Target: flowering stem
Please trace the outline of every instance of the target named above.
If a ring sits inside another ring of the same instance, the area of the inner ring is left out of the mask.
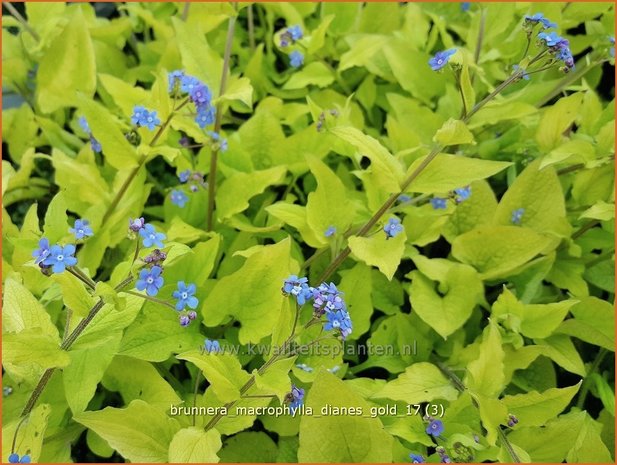
[[[9,12],[24,28],[38,43],[40,41],[40,37],[36,31],[29,25],[27,21],[19,12],[10,2],[3,2],[2,3]]]
[[[60,346],[61,350],[68,350],[89,324],[105,304],[102,298],[98,300],[88,314],[77,326],[70,335],[63,340]],[[56,368],[52,367],[45,370],[22,411],[21,416],[26,416],[31,412],[50,379]],[[133,280],[132,276],[124,280],[115,287],[116,292],[120,290],[127,285]]]
[[[177,311],[174,305],[170,303],[160,299],[146,295],[130,290],[126,290],[122,292],[132,295],[133,295],[152,302],[166,306],[174,310],[175,311]]]
[[[73,267],[67,267],[66,270],[81,281],[89,288],[93,290],[95,289],[95,285],[91,280],[87,279]]]
[[[223,103],[221,99],[225,91],[230,61],[231,51],[232,47],[236,16],[230,16],[228,27],[220,85],[219,96],[219,100],[216,107],[216,116],[214,128],[214,132],[219,133],[221,129],[222,121],[222,109]],[[217,168],[217,163],[219,148],[218,143],[212,150],[210,162],[210,170],[208,178],[208,200],[207,223],[207,231],[211,231],[213,226],[213,216],[215,205],[216,182]],[[235,8],[237,9],[237,3],[234,3]]]

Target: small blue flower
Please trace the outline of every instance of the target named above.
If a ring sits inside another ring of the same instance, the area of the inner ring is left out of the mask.
[[[303,405],[304,401],[304,396],[305,392],[303,388],[296,387],[295,385],[292,385],[292,390],[288,395],[289,405],[290,411],[293,413]]]
[[[155,296],[164,283],[163,277],[161,275],[162,269],[158,266],[154,266],[150,269],[145,268],[140,271],[139,278],[136,283],[136,288],[140,291],[146,290],[147,295],[151,296]]]
[[[542,24],[542,28],[544,29],[553,28],[557,27],[557,24],[552,22],[548,19],[544,17],[545,16],[541,13],[537,13],[531,16],[527,15],[526,15],[524,20],[535,25],[539,23]]]
[[[522,218],[525,211],[525,208],[518,208],[514,210],[513,209],[511,216],[511,222],[516,225],[520,225],[521,223]]]
[[[139,230],[139,234],[143,237],[143,247],[148,248],[154,246],[158,248],[163,248],[164,246],[162,241],[166,238],[165,234],[157,232],[152,224],[146,224]]]
[[[450,57],[455,53],[456,53],[457,49],[453,48],[448,50],[437,52],[434,57],[431,58],[428,63],[431,67],[433,71],[437,71],[441,69],[446,66],[449,61]]]
[[[298,68],[302,66],[304,62],[304,56],[301,52],[297,51],[292,51],[289,56],[290,60],[290,66],[294,68]]]
[[[76,239],[83,239],[84,237],[88,237],[93,236],[93,232],[91,228],[87,219],[76,219],[73,228],[69,228],[69,233],[70,231],[74,235]]]
[[[295,275],[291,275],[284,281],[283,292],[286,294],[295,296],[297,301],[298,305],[304,305],[305,302],[312,297],[312,289],[308,285],[308,278],[304,277],[300,278]]]
[[[39,264],[45,260],[49,256],[50,252],[49,240],[44,237],[39,240],[38,248],[32,252],[32,255],[35,259],[35,264]]]
[[[382,228],[386,234],[386,239],[392,238],[399,234],[399,233],[403,231],[403,227],[401,224],[400,219],[396,217],[393,217],[389,219],[387,224]]]
[[[437,197],[433,197],[430,201],[431,205],[435,210],[442,209],[446,209],[447,207],[447,201],[445,198]]]
[[[22,457],[21,458],[19,463],[22,463],[27,464],[31,463],[31,457],[27,454]]]
[[[139,105],[135,105],[133,109],[133,112],[131,116],[131,123],[136,126],[139,126],[143,124],[145,116],[149,113],[148,112],[145,107]]]
[[[212,96],[210,91],[208,87],[201,83],[200,84],[192,88],[189,94],[191,99],[195,104],[200,106],[205,105],[210,105]]]
[[[214,123],[216,111],[214,107],[208,106],[202,110],[198,108],[198,110],[195,120],[199,126],[202,129],[211,124]]]
[[[528,73],[527,72],[523,70],[522,74],[522,78],[525,80],[530,80],[530,77]],[[515,65],[517,64],[513,65],[513,70],[514,72],[518,72],[520,68],[519,65]]]
[[[546,45],[550,47],[555,47],[563,43],[564,39],[555,32],[553,31],[549,33],[542,32],[538,33],[538,39],[545,42]]]
[[[337,229],[335,226],[331,225],[326,229],[326,230],[324,234],[325,237],[331,237],[336,233]]]
[[[42,261],[43,265],[52,266],[52,271],[55,273],[63,272],[67,266],[73,266],[77,264],[77,259],[73,256],[75,252],[75,247],[72,243],[65,246],[54,245],[50,248],[49,255]]]
[[[181,87],[181,91],[185,93],[189,93],[190,94],[193,90],[195,88],[202,84],[197,78],[191,76],[185,75],[180,78]]]
[[[411,463],[425,463],[425,460],[423,456],[418,454],[410,453],[409,456],[411,460]]]
[[[19,455],[15,453],[13,453],[9,455],[8,459],[9,463],[19,463]]]
[[[153,112],[147,112],[147,113],[144,118],[144,122],[141,124],[146,127],[151,131],[152,131],[160,124],[160,120],[157,116],[157,112],[155,111],[151,111]]]
[[[469,10],[471,6],[471,2],[461,2],[460,9],[461,7],[461,11],[465,12]]]
[[[454,193],[456,194],[455,199],[457,203],[460,203],[464,201],[469,199],[471,195],[471,189],[470,185],[465,187],[459,188],[454,189]]]
[[[313,368],[309,366],[304,363],[299,363],[301,364],[296,364],[296,367],[304,371],[309,373],[313,372]]]
[[[426,429],[426,433],[435,437],[437,437],[441,435],[444,430],[444,428],[443,424],[441,420],[433,419],[434,420],[430,420],[429,424]]]
[[[173,189],[170,195],[170,199],[173,204],[181,208],[183,208],[188,200],[189,200],[188,196],[183,192],[184,191]]]
[[[102,151],[102,146],[100,142],[91,135],[90,138],[91,147],[93,152],[97,153],[101,153]]]
[[[610,43],[614,46],[610,48],[609,51],[610,56],[614,58],[615,56],[615,46],[614,48],[615,42],[615,38],[614,36],[610,36],[609,39]]]
[[[184,72],[181,70],[176,70],[168,73],[168,91],[171,92],[173,91],[175,87],[177,82],[181,82],[180,81],[184,76]]]
[[[218,340],[211,340],[207,338],[206,337],[204,344],[204,351],[207,353],[217,353],[221,352],[221,348],[220,344]]]
[[[302,29],[299,25],[295,25],[287,28],[287,30],[291,37],[293,41],[295,41],[299,40],[303,37],[303,33]]]
[[[324,326],[324,330],[340,330],[341,334],[344,340],[352,331],[352,323],[349,314],[346,310],[339,310],[332,312],[327,312],[326,315],[327,321]]]
[[[340,366],[338,365],[336,365],[331,368],[330,368],[326,370],[333,374],[337,373],[340,369]]]
[[[194,295],[196,291],[196,285],[191,283],[187,286],[182,280],[177,283],[177,290],[173,292],[173,296],[177,301],[176,306],[176,310],[181,311],[187,306],[192,309],[196,308],[199,302],[199,300]]]
[[[406,194],[400,194],[397,200],[399,202],[403,204],[410,202],[412,199],[412,197],[410,195]]]
[[[178,177],[181,183],[186,183],[189,179],[191,174],[191,170],[187,169],[179,173]]]
[[[88,123],[86,118],[83,116],[81,116],[78,120],[78,122],[81,128],[85,133],[90,134],[91,134],[91,130]]]

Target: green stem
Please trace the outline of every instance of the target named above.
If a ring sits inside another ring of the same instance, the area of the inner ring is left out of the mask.
[[[81,281],[89,288],[93,290],[95,290],[95,285],[91,280],[87,279],[79,273],[72,267],[67,267],[66,270]]]
[[[588,222],[584,225],[578,230],[572,234],[572,240],[576,240],[577,239],[583,235],[588,231],[597,225],[600,224],[600,220],[593,219]]]
[[[19,12],[10,2],[3,2],[2,3],[9,12],[24,28],[38,43],[41,39],[37,32],[29,25],[27,21]]]
[[[192,422],[192,426],[195,427],[196,423],[196,409],[197,397],[199,386],[200,379],[201,375],[201,372],[198,368],[194,387],[193,408]]]
[[[250,3],[247,8],[248,35],[249,39],[249,43],[251,51],[254,51],[256,47],[255,41],[254,22],[253,7]]]
[[[590,388],[590,376],[595,372],[596,372],[602,362],[608,353],[608,350],[604,348],[601,348],[598,353],[592,365],[586,375],[583,381],[578,397],[577,404],[577,408],[583,410],[585,404],[586,398]]]
[[[225,92],[226,85],[230,61],[236,17],[234,14],[229,20],[221,79],[219,93],[219,100],[216,107],[216,116],[214,128],[214,132],[220,133],[222,122],[222,109],[223,105],[222,98]],[[217,164],[219,148],[219,144],[216,144],[212,151],[210,162],[210,171],[208,177],[208,200],[207,223],[207,231],[211,231],[213,227],[213,217],[215,206]],[[237,3],[234,3],[235,7],[237,11]]]
[[[174,305],[170,303],[160,299],[143,294],[140,293],[135,291],[129,290],[124,290],[122,292],[142,298],[142,299],[166,306],[176,311],[176,309]]]

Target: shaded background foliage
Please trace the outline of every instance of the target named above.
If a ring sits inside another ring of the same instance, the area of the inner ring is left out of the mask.
[[[185,168],[208,174],[212,150],[208,136],[185,116],[173,121],[108,219],[103,216],[152,134],[141,128],[137,147],[111,139],[95,154],[76,120],[84,113],[127,134],[133,105],[142,104],[160,110],[169,104],[166,72],[184,68],[218,93],[229,18],[237,13],[230,4],[56,4],[18,5],[31,30],[3,12],[3,208],[4,352],[3,459],[24,405],[45,367],[64,368],[54,374],[18,441],[38,461],[187,461],[186,450],[194,447],[197,461],[409,461],[409,451],[439,461],[438,444],[456,461],[513,461],[507,445],[524,461],[608,462],[614,455],[614,66],[610,53],[615,11],[608,3],[460,4],[253,4],[251,35],[248,6],[238,9],[221,130],[230,148],[220,155],[215,229],[207,232],[207,192],[191,193],[186,208],[172,204],[169,195]],[[368,238],[349,238],[352,255],[332,278],[344,293],[355,326],[348,346],[418,344],[415,355],[302,356],[293,362],[313,368],[281,367],[265,385],[280,396],[293,382],[306,388],[308,405],[377,406],[433,403],[445,406],[443,439],[433,441],[421,416],[365,418],[274,418],[266,416],[221,420],[213,431],[202,432],[211,417],[198,417],[194,431],[191,417],[168,418],[170,405],[192,405],[197,380],[197,405],[214,406],[235,395],[221,387],[231,378],[235,384],[264,363],[263,356],[226,356],[223,368],[215,374],[203,368],[194,353],[206,336],[233,345],[282,342],[289,330],[289,300],[280,295],[282,280],[313,255],[306,273],[314,285],[345,242],[398,187],[402,176],[437,143],[448,148],[412,185]],[[69,283],[42,276],[30,257],[42,232],[66,239],[69,219],[88,217],[96,232],[78,251],[79,264],[100,280],[115,285],[127,271],[134,248],[126,236],[127,218],[143,215],[168,235],[170,258],[164,270],[168,284],[181,279],[197,283],[201,306],[197,323],[181,329],[174,312],[131,296],[116,296],[85,338],[67,353],[51,349],[46,357],[33,353],[40,331],[57,345],[66,324],[66,308],[83,317],[93,296],[74,295]],[[435,52],[456,46],[456,61],[470,76],[463,98],[477,102],[510,75],[526,49],[523,15],[543,12],[569,40],[578,66],[566,76],[555,67],[514,83],[463,127],[447,125],[464,112],[454,72],[433,72],[426,63]],[[429,200],[470,184],[471,197],[435,210]],[[404,233],[388,241],[379,229],[393,213],[403,219]],[[306,37],[292,47],[280,47],[280,33],[298,23]],[[296,70],[288,64],[290,49],[302,49],[305,64]],[[512,211],[524,208],[521,224],[512,224]],[[205,147],[182,148],[181,136]],[[465,383],[467,393],[456,392],[455,375]],[[134,439],[119,424],[152,440]],[[331,239],[323,234],[333,224],[338,232]],[[508,428],[509,412],[520,421]]]

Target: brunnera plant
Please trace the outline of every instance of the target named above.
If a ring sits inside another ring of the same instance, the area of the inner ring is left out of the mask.
[[[12,463],[90,461],[173,462],[608,462],[614,458],[614,8],[611,3],[461,3],[254,3],[4,4],[3,15],[3,432],[2,459]]]

